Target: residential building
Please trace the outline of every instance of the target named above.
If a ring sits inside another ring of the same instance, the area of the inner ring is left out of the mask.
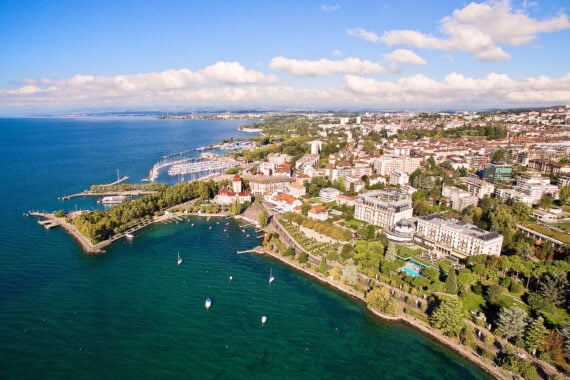
[[[395,170],[390,174],[389,183],[395,185],[406,185],[409,181],[409,175],[405,172],[399,169]]]
[[[399,220],[412,217],[413,210],[412,205],[411,195],[396,189],[389,190],[377,190],[358,195],[355,201],[355,213],[354,218],[386,229],[392,228]]]
[[[295,179],[290,177],[284,176],[268,176],[258,175],[256,176],[248,176],[244,178],[249,182],[250,189],[253,195],[263,195],[275,191],[279,189],[286,189],[290,183],[295,181]]]
[[[520,172],[517,178],[517,184],[512,188],[515,190],[527,194],[533,198],[532,204],[536,205],[540,203],[540,199],[545,195],[549,196],[554,199],[558,199],[558,186],[550,184],[550,178],[546,177],[542,177],[540,173],[536,172]]]
[[[272,164],[278,165],[282,164],[285,162],[291,162],[293,157],[289,155],[282,153],[269,153],[267,156],[267,162],[274,163]]]
[[[483,179],[494,184],[499,183],[511,182],[512,172],[512,166],[508,164],[504,163],[492,163],[485,164],[485,167],[483,175]]]
[[[319,194],[319,198],[325,203],[335,201],[337,197],[341,192],[338,189],[329,187],[328,188],[324,188],[320,190]]]
[[[494,186],[493,184],[481,179],[473,177],[467,177],[460,179],[462,183],[467,186],[467,190],[471,195],[475,196],[481,200],[484,196],[491,196],[494,192]]]
[[[336,198],[336,203],[339,205],[346,205],[352,207],[355,205],[355,201],[356,197],[343,194],[339,194]]]
[[[500,199],[502,202],[506,202],[507,200],[511,199],[516,202],[521,202],[526,204],[532,207],[534,201],[534,197],[525,193],[512,189],[502,189],[498,188],[495,192],[496,197]]]
[[[476,196],[472,195],[467,191],[456,187],[443,185],[442,190],[442,196],[449,198],[452,208],[459,211],[462,211],[466,208],[471,205],[477,206],[479,200]]]
[[[272,193],[265,196],[265,201],[273,205],[275,210],[280,213],[294,212],[296,208],[300,208],[302,202],[298,199],[288,194],[283,193],[278,191]]]
[[[351,189],[351,186],[354,192],[357,193],[365,187],[365,185],[364,181],[363,181],[357,177],[351,175],[347,175],[345,176],[344,177],[344,184],[345,188],[347,191]]]
[[[306,195],[306,189],[304,185],[299,182],[295,181],[296,182],[291,182],[288,187],[289,191],[290,192],[288,193],[297,198],[300,198]]]
[[[558,178],[558,183],[559,187],[568,186],[570,186],[570,176],[562,176]]]
[[[378,174],[385,176],[390,175],[393,171],[398,169],[410,174],[420,167],[420,165],[423,160],[421,157],[401,156],[388,156],[384,155],[374,159],[374,168]]]
[[[308,218],[324,221],[328,219],[328,212],[326,208],[322,205],[318,205],[313,207],[308,211]]]
[[[459,220],[447,219],[439,215],[431,215],[418,218],[416,233],[414,237],[415,241],[432,249],[432,253],[441,256],[452,256],[461,259],[465,259],[471,256],[482,254],[500,256],[503,240],[503,236],[495,232],[486,231],[466,222]]]
[[[534,170],[546,175],[559,175],[570,174],[570,164],[560,163],[555,161],[543,159],[535,159],[529,161],[528,168],[530,170]]]

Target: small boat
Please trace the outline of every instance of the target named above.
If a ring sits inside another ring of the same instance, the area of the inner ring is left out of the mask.
[[[273,275],[272,274],[272,269],[270,269],[270,274],[269,279],[268,281],[270,285],[275,279]]]
[[[266,323],[267,319],[267,317],[266,316],[262,316],[261,321],[262,325],[264,325]]]
[[[180,256],[178,252],[178,256],[177,263],[179,267],[182,263],[183,261],[183,260]]]
[[[205,301],[205,307],[207,311],[211,306],[212,302],[213,301],[209,298],[207,298]]]
[[[128,240],[130,240],[134,239],[134,234],[130,233],[126,233],[125,236]]]
[[[229,276],[229,281],[231,282],[233,280],[233,276]]]

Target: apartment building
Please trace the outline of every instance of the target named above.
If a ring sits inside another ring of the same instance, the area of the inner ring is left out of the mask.
[[[495,188],[493,184],[481,179],[473,177],[466,177],[461,179],[462,183],[467,186],[467,190],[471,195],[475,196],[481,200],[484,196],[491,196],[494,192]]]

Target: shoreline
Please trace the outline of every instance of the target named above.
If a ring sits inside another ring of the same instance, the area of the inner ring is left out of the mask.
[[[264,254],[273,258],[298,271],[307,275],[323,284],[327,285],[335,290],[340,291],[341,293],[364,303],[367,310],[377,317],[388,322],[398,322],[406,324],[449,348],[496,379],[513,379],[513,374],[495,365],[495,363],[473,353],[471,349],[466,349],[464,345],[458,345],[457,340],[445,336],[438,330],[413,317],[406,314],[391,316],[366,306],[364,294],[346,286],[328,277],[325,277],[318,273],[304,266],[292,259],[282,256],[278,253],[269,251],[264,248]]]
[[[405,313],[392,316],[368,307],[365,301],[365,294],[321,274],[288,257],[283,256],[276,252],[270,251],[262,247],[262,252],[255,252],[255,254],[267,255],[296,270],[345,295],[364,303],[367,310],[376,317],[389,322],[399,322],[404,323],[429,337],[446,346],[473,364],[476,365],[486,373],[498,379],[511,379],[513,374],[497,366],[493,362],[474,353],[471,349],[467,349],[462,345],[458,345],[457,340],[443,335],[440,331],[417,319]],[[66,221],[64,217],[57,217],[52,213],[31,212],[27,215],[54,222],[54,226],[61,226],[81,247],[86,254],[100,254],[105,253],[104,248],[128,234],[148,226],[148,225],[173,219],[172,214],[168,214],[156,217],[99,243],[94,244],[88,239],[72,224]],[[232,218],[237,221],[243,221],[256,224],[254,220],[243,215],[230,215],[226,213],[211,214],[207,213],[189,213],[182,215],[175,214],[180,217],[194,216],[209,219],[213,217]]]

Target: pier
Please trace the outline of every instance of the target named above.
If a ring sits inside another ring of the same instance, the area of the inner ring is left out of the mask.
[[[151,194],[155,193],[155,191],[143,190],[121,191],[96,192],[95,192],[88,190],[82,192],[68,195],[57,198],[63,201],[78,197],[94,197],[117,196],[129,196],[129,197],[142,195]]]
[[[263,255],[266,254],[266,253],[263,247],[262,246],[258,246],[252,249],[240,251],[236,251],[236,254],[242,254],[251,253]]]

